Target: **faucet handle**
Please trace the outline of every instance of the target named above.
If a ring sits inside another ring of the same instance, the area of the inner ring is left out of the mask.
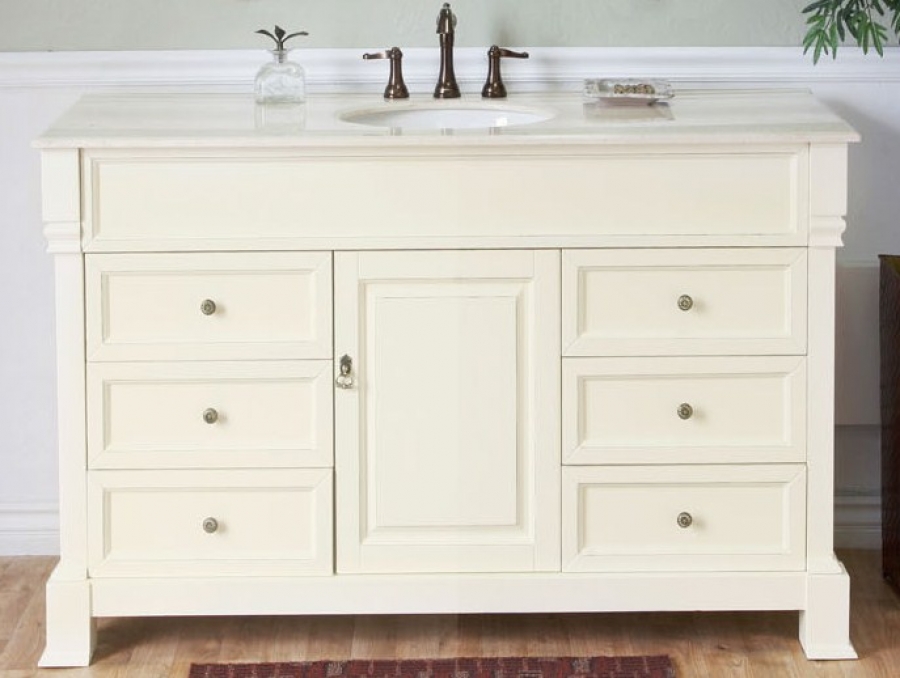
[[[409,92],[403,79],[402,70],[402,60],[403,54],[401,50],[396,46],[382,52],[372,53],[365,53],[361,56],[364,60],[383,59],[390,59],[390,70],[389,81],[384,91],[384,98],[389,100],[392,99],[402,99],[409,98]]]
[[[437,18],[437,26],[436,33],[446,35],[454,33],[457,22],[457,18],[451,8],[449,3],[444,2]]]
[[[518,52],[492,45],[488,51],[489,66],[488,71],[487,80],[482,90],[482,98],[506,98],[507,92],[501,76],[500,63],[500,59],[503,57],[526,59],[530,56],[528,52]]]

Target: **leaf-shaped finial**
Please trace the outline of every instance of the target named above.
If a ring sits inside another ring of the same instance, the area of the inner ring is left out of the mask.
[[[260,29],[254,32],[269,37],[275,44],[276,50],[283,51],[285,48],[285,43],[292,38],[299,36],[309,36],[308,32],[304,31],[300,31],[288,34],[284,29],[277,25],[274,28],[274,33],[264,29]]]

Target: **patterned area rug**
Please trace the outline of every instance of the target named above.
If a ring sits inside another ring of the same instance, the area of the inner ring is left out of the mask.
[[[667,656],[634,656],[636,657],[528,658],[520,657],[401,660],[366,660],[244,664],[193,664],[188,678],[674,678],[675,670]]]

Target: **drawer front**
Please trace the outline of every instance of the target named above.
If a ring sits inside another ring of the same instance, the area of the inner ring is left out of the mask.
[[[325,574],[332,573],[332,473],[330,469],[280,470],[247,471],[92,471],[88,477],[89,571],[91,576],[230,576]]]
[[[83,157],[86,250],[236,248],[262,237],[279,246],[293,239],[293,246],[311,247],[339,239],[408,239],[512,237],[596,238],[608,235],[765,237],[802,245],[808,213],[808,152],[802,145],[749,147],[743,152],[706,145],[692,149],[652,150],[558,147],[549,152],[516,145],[509,153],[462,150],[456,145],[443,150],[433,146],[426,157],[419,149],[394,147],[389,153],[366,149],[241,153],[195,151],[88,150]],[[397,186],[404,186],[403,209],[397,209]],[[515,177],[515,181],[497,181],[498,177]],[[373,214],[391,217],[373,221]]]
[[[806,348],[806,293],[807,261],[804,249],[755,249],[739,250],[711,249],[707,250],[568,250],[563,255],[563,352],[568,356],[803,354]]]
[[[89,465],[93,468],[288,467],[330,467],[333,463],[333,402],[331,381],[332,361],[284,361],[169,363],[91,363],[87,367]]]
[[[156,360],[219,360],[253,358],[281,359],[331,358],[331,255],[318,253],[252,253],[244,254],[87,255],[86,262],[88,359],[95,361]]]
[[[565,571],[784,571],[805,569],[805,467],[801,465],[762,466],[608,467],[568,467],[563,469],[563,562]]]
[[[745,463],[805,461],[806,441],[806,358],[797,356],[666,358],[567,358],[563,360],[563,462],[569,464],[613,463],[618,464],[669,463]]]

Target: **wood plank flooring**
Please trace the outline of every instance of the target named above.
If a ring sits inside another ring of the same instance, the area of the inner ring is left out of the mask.
[[[852,577],[852,638],[861,658],[854,662],[812,662],[805,660],[797,640],[798,613],[697,613],[518,615],[198,618],[101,619],[94,664],[87,669],[37,670],[35,666],[43,645],[44,598],[43,585],[55,563],[55,558],[0,558],[0,677],[5,678],[185,678],[192,662],[288,661],[322,659],[448,656],[670,654],[681,678],[757,677],[900,678],[900,599],[881,581],[879,552],[849,551],[840,554]]]

